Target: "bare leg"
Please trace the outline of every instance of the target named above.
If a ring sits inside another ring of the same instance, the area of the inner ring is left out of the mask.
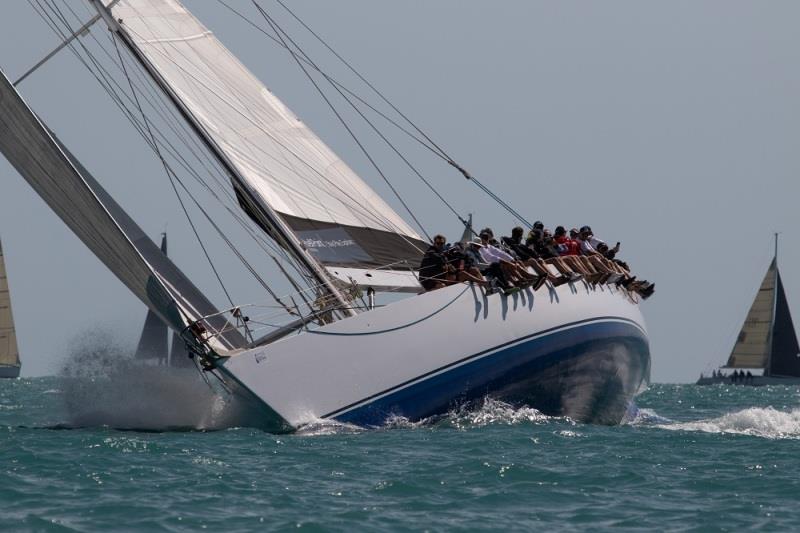
[[[458,272],[458,282],[472,282],[482,286],[488,285],[488,283],[476,268],[472,267],[472,268],[463,270]]]

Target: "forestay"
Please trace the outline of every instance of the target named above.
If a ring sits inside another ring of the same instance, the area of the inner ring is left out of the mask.
[[[426,246],[412,228],[217,40],[215,36],[176,0],[123,0],[111,8],[112,14],[135,47],[152,65],[212,140],[223,152],[247,183],[248,189],[277,211],[304,245],[320,263],[330,266],[372,269],[392,265],[396,268],[415,268]]]
[[[166,323],[179,332],[190,323],[217,310],[158,248],[82,166],[69,153],[37,118],[4,75],[0,74],[0,151],[52,209],[89,248],[131,291]],[[237,331],[214,338],[214,348],[221,352],[243,346],[245,342]],[[213,329],[229,329],[221,317]]]

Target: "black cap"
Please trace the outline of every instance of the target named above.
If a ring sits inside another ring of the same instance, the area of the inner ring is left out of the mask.
[[[566,234],[566,229],[564,228],[565,227],[560,225],[555,228],[555,235],[561,235]]]
[[[539,221],[535,221],[533,225],[533,229],[543,229],[544,227],[544,226],[543,222]]]
[[[587,225],[580,227],[580,233],[592,233],[591,227]]]

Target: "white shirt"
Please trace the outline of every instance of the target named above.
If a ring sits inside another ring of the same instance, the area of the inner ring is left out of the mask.
[[[597,238],[593,235],[592,235],[589,240],[589,241],[591,245],[595,250],[598,248],[599,244],[607,244],[602,240]]]
[[[586,255],[590,255],[597,252],[592,243],[592,239],[586,240],[578,239],[581,254]]]
[[[480,254],[482,259],[489,264],[499,262],[502,260],[513,262],[514,260],[513,256],[491,245],[485,245],[480,248]]]

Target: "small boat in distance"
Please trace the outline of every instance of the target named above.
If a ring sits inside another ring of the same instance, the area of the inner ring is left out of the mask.
[[[731,383],[749,385],[788,384],[800,384],[800,351],[777,262],[778,236],[776,232],[775,237],[775,253],[752,304],[726,364],[708,376],[701,375],[697,385],[707,385],[719,383]]]
[[[160,365],[166,365],[172,367],[194,367],[185,346],[185,343],[177,332],[172,333],[171,351],[169,347],[169,326],[157,315],[149,308],[139,340],[135,354],[135,359],[140,360],[153,361]],[[167,257],[167,234],[163,232],[160,249],[165,258]]]
[[[2,244],[0,242],[0,378],[15,378],[19,376],[21,366],[19,356],[11,307],[10,295],[3,255]]]

